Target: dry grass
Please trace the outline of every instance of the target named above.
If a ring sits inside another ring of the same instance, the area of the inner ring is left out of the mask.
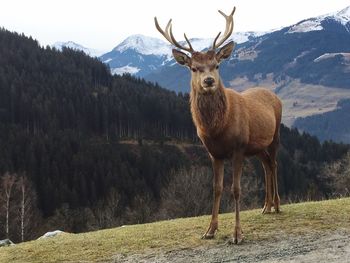
[[[214,240],[201,240],[200,238],[208,225],[210,217],[206,216],[163,221],[149,224],[135,225],[79,234],[63,234],[57,237],[26,242],[15,246],[0,248],[0,262],[90,262],[111,261],[116,254],[129,254],[142,253],[151,250],[155,252],[160,250],[165,251],[202,246],[211,246],[225,242],[231,237],[233,223],[233,213],[220,215],[220,230]],[[325,231],[330,231],[341,228],[350,228],[350,198],[344,198],[319,202],[302,203],[282,206],[282,213],[262,215],[259,210],[245,211],[241,213],[241,222],[246,238],[246,242],[277,238],[285,234],[293,234],[298,235],[306,232]]]

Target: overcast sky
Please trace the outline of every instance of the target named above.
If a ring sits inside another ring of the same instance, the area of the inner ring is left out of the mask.
[[[235,24],[234,31],[264,31],[293,24],[303,19],[338,11],[350,5],[350,0],[242,0],[201,0],[101,0],[97,1],[87,0],[0,0],[0,27],[30,35],[44,45],[52,44],[57,41],[73,41],[90,48],[109,51],[129,35],[140,34],[162,38],[154,26],[153,17],[157,16],[162,28],[167,23],[169,18],[173,18],[173,31],[179,40],[185,31],[190,38],[195,37],[205,38],[214,37],[220,31],[224,30],[224,18],[216,11],[220,9],[226,13],[231,11],[233,6],[237,7],[234,18]]]

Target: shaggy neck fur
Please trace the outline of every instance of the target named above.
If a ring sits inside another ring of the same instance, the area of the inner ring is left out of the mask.
[[[227,109],[227,103],[224,91],[224,88],[220,80],[218,89],[212,94],[204,94],[198,93],[194,87],[192,87],[191,92],[191,110],[193,119],[196,127],[198,128],[208,136],[214,136],[220,133],[224,127],[225,120]]]

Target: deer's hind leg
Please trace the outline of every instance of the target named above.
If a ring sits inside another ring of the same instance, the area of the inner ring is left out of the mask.
[[[273,142],[269,147],[268,149],[270,160],[270,165],[272,173],[272,188],[274,208],[275,212],[280,212],[280,199],[278,191],[278,187],[277,168],[277,153],[279,144],[279,134],[277,134],[278,137],[275,138]]]
[[[258,155],[258,157],[262,163],[265,175],[265,201],[264,206],[262,210],[262,214],[271,212],[271,207],[273,206],[273,202],[272,198],[274,190],[273,189],[273,182],[272,177],[273,179],[272,171],[270,163],[270,160],[269,153],[265,150]]]
[[[268,148],[259,154],[258,157],[261,161],[264,169],[265,175],[265,203],[263,208],[262,213],[267,213],[271,212],[271,207],[274,207],[275,212],[280,212],[280,198],[278,192],[277,164],[277,154],[279,143],[279,133],[276,133],[276,136],[273,141]]]

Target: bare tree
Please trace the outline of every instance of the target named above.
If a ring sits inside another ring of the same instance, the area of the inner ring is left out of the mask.
[[[171,175],[171,180],[166,188],[162,191],[161,196],[162,200],[160,216],[159,217],[163,219],[170,218],[181,217],[196,216],[209,213],[211,207],[208,201],[211,200],[212,191],[211,190],[211,172],[209,168],[205,167],[192,167],[188,170],[182,168],[178,171],[173,171]]]
[[[24,172],[19,178],[16,185],[18,190],[18,198],[17,202],[19,202],[19,207],[18,212],[20,224],[20,230],[21,242],[25,241],[25,239],[29,237],[31,233],[29,232],[34,230],[35,222],[37,222],[38,214],[36,204],[36,194],[34,189],[31,183],[26,176]]]
[[[350,195],[350,152],[341,159],[330,164],[326,164],[322,170],[319,176],[320,179],[323,183],[324,187],[323,191],[330,197],[342,197]]]
[[[4,205],[6,217],[5,228],[6,237],[9,238],[9,225],[10,203],[12,191],[16,180],[17,176],[16,174],[11,174],[8,172],[6,172],[4,176],[1,179],[1,185],[3,190],[3,194],[1,197],[1,199],[3,199],[5,204]]]
[[[164,188],[161,193],[161,199],[162,199],[160,211],[157,216],[159,220],[179,217],[196,216],[202,215],[210,213],[211,207],[210,203],[216,195],[212,190],[212,173],[210,168],[194,166],[189,169],[181,169],[177,171],[172,171],[170,175],[171,179],[167,187]],[[259,179],[251,160],[247,160],[243,172],[245,174],[254,174],[254,176],[243,176],[242,181],[242,185],[246,190],[245,195],[242,196],[242,209],[253,208],[258,208],[262,197],[258,198],[259,194],[263,193],[263,183],[261,178]],[[220,209],[221,212],[227,212],[232,210],[232,196],[230,192],[230,175],[233,173],[229,166],[226,172],[225,170],[225,179],[222,202]]]
[[[152,198],[148,193],[141,195],[136,195],[133,200],[132,203],[131,207],[127,207],[125,211],[125,216],[122,220],[128,224],[137,224],[149,222],[153,221],[154,219],[152,212],[155,208],[154,201],[153,203]]]
[[[119,192],[114,188],[112,188],[109,192],[105,200],[101,201],[99,201],[93,210],[93,213],[95,218],[96,224],[98,229],[101,229],[109,227],[114,227],[120,224],[120,215],[121,217],[120,202],[121,198]]]

